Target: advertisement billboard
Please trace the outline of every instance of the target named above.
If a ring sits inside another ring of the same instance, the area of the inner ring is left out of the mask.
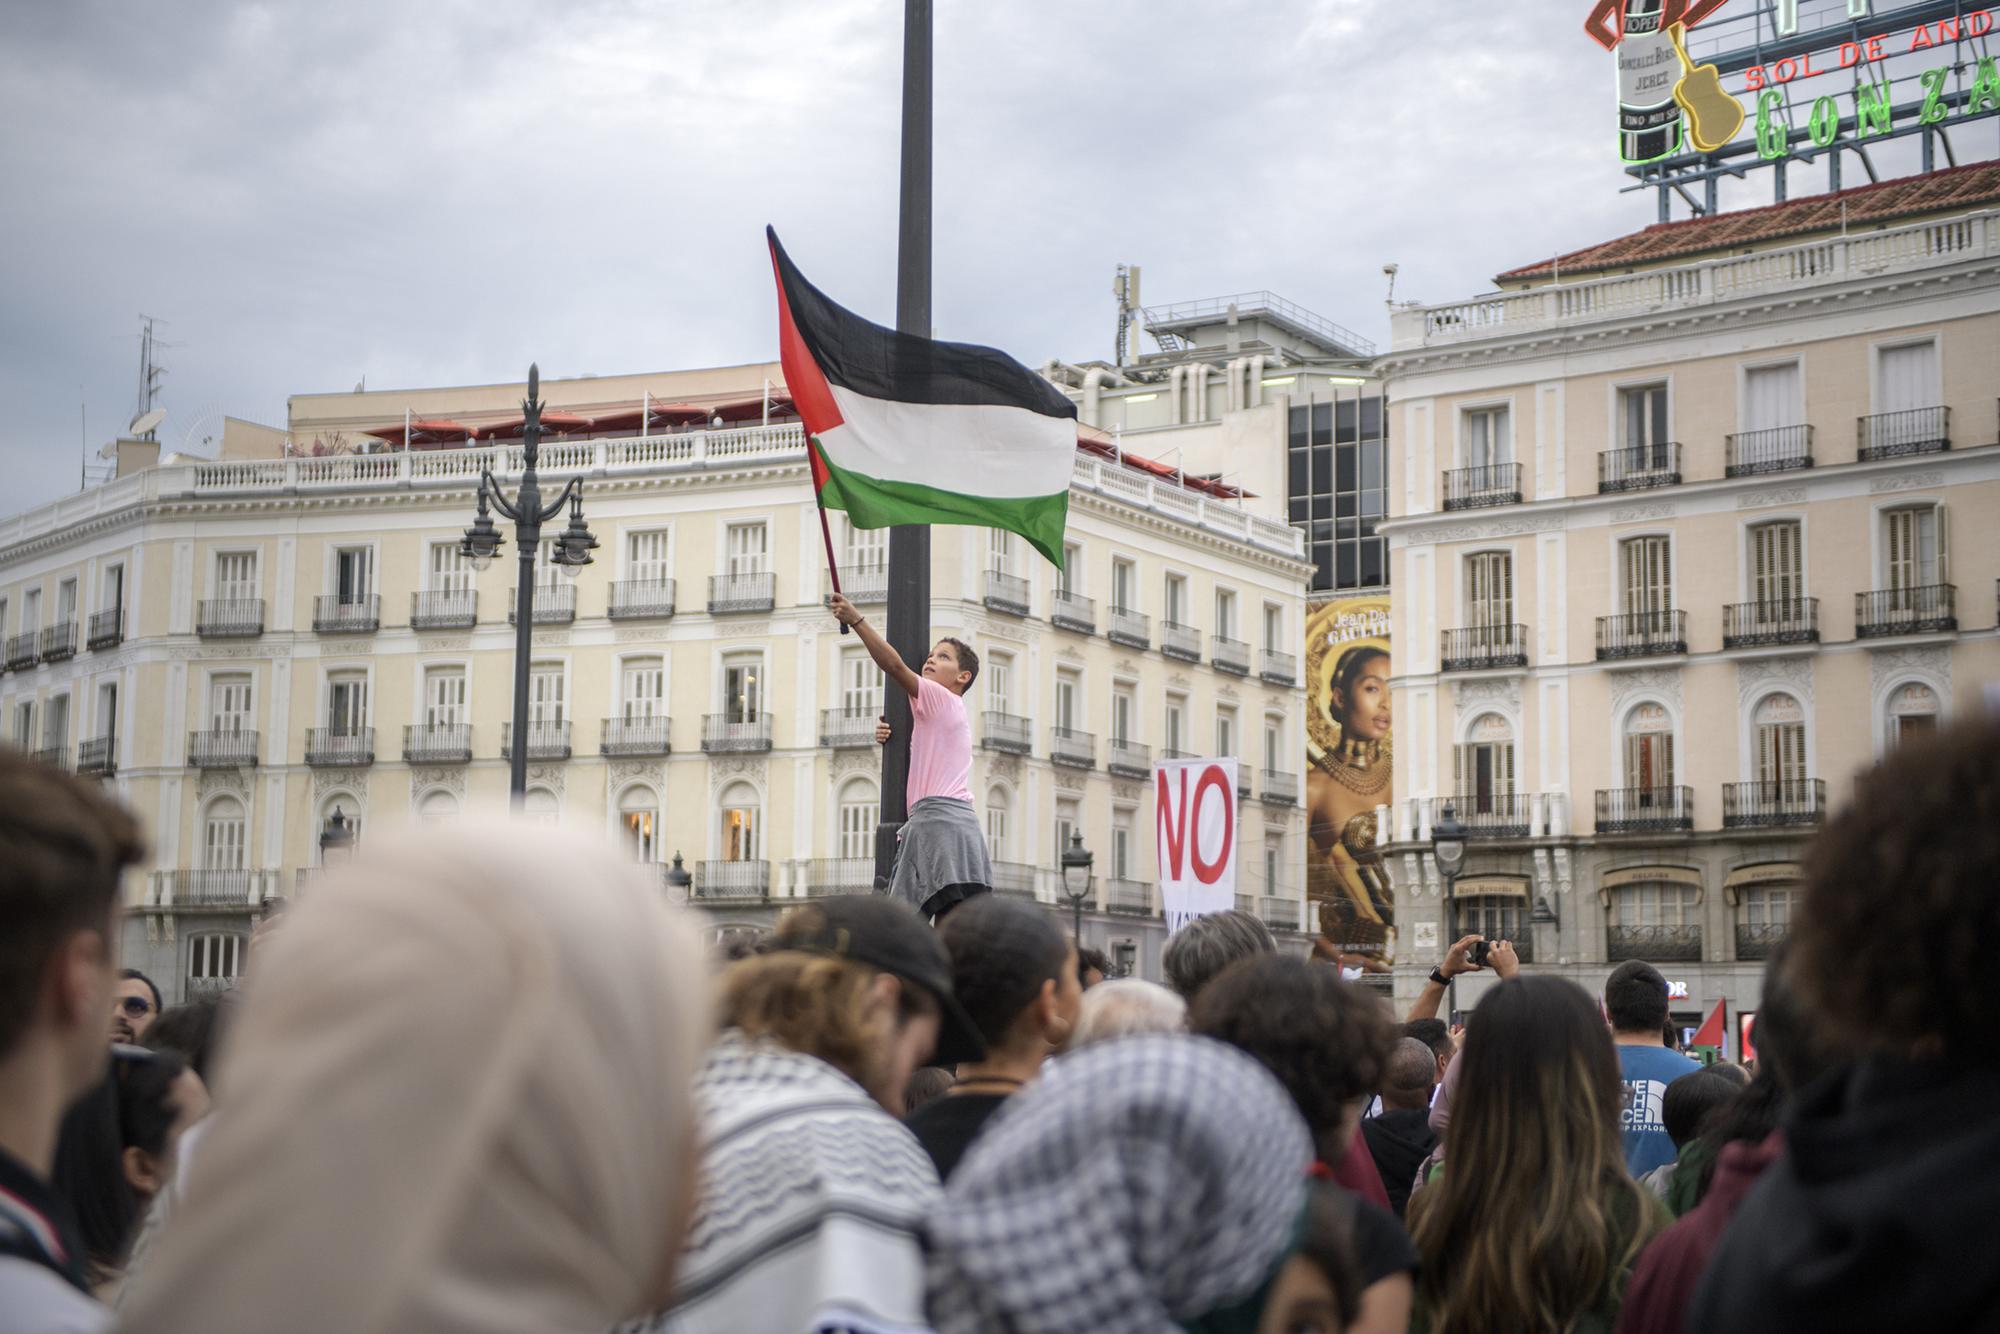
[[[1376,809],[1390,804],[1393,763],[1389,682],[1391,669],[1387,596],[1338,598],[1308,609],[1306,656],[1307,716],[1307,891],[1319,934],[1314,951],[1372,971],[1387,971],[1396,954],[1395,904],[1387,863],[1380,853]]]

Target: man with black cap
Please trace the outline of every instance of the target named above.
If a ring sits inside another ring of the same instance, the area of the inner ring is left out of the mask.
[[[723,1029],[695,1085],[704,1128],[702,1196],[678,1272],[675,1306],[631,1329],[686,1333],[924,1328],[924,1264],[918,1228],[940,1191],[930,1157],[900,1120],[902,1091],[913,1069],[930,1061],[948,1065],[984,1056],[980,1034],[954,995],[950,962],[937,936],[907,904],[871,895],[820,898],[781,919],[766,953],[732,964],[724,975],[720,1007]]]

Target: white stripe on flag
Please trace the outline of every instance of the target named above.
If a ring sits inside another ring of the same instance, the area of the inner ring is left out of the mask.
[[[1075,419],[1054,417],[1012,406],[915,404],[875,399],[835,385],[830,387],[844,424],[818,438],[831,465],[881,481],[912,483],[959,495],[1016,499],[1062,494],[1070,488],[1077,437]]]

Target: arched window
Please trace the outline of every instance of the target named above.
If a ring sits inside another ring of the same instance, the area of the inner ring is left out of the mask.
[[[244,955],[244,937],[234,933],[203,933],[192,936],[189,941],[187,983],[186,992],[191,997],[205,993],[226,990],[234,986],[240,973]]]
[[[1008,861],[1011,804],[1007,790],[996,784],[989,790],[985,805],[983,823],[989,858],[993,863]]]
[[[720,803],[720,861],[761,861],[761,812],[759,799],[754,789],[747,784],[737,783],[724,790]]]
[[[1887,743],[1891,750],[1908,741],[1933,734],[1938,729],[1941,710],[1939,696],[1931,687],[1919,682],[1911,682],[1900,687],[1890,695],[1888,707]]]
[[[441,825],[455,821],[459,813],[459,802],[452,793],[442,790],[433,790],[425,795],[418,804],[418,822],[425,825]]]
[[[534,787],[526,791],[523,812],[524,818],[531,823],[548,826],[558,823],[560,812],[558,798],[552,790],[542,787]]]
[[[1694,885],[1672,881],[1643,881],[1615,887],[1609,897],[1607,957],[1614,962],[1637,958],[1652,961],[1699,961],[1702,956],[1698,889]]]
[[[1461,818],[1468,814],[1487,816],[1504,814],[1515,789],[1515,751],[1513,729],[1507,719],[1497,713],[1487,712],[1476,718],[1466,732],[1466,740],[1455,749],[1455,785]]]
[[[1643,702],[1626,715],[1623,737],[1625,783],[1628,788],[1644,791],[1654,791],[1671,788],[1675,782],[1674,743],[1672,719],[1663,705]]]
[[[876,827],[878,822],[879,804],[874,784],[864,779],[853,779],[841,789],[837,805],[838,833],[838,855],[844,860],[864,859],[872,860]]]
[[[1785,937],[1793,909],[1801,888],[1793,882],[1751,885],[1742,890],[1738,903],[1736,930],[1737,959],[1755,960],[1767,957],[1773,946]]]
[[[660,861],[657,845],[657,797],[650,787],[633,786],[626,789],[619,799],[618,809],[620,826],[628,854],[637,862],[648,863]]]
[[[217,798],[206,809],[203,825],[203,869],[212,872],[243,873],[247,866],[246,835],[246,815],[243,803],[237,797],[225,795]]]
[[[1455,901],[1459,920],[1455,929],[1459,935],[1477,933],[1489,941],[1505,940],[1513,943],[1517,957],[1522,962],[1534,962],[1532,944],[1524,911],[1525,899],[1514,895],[1485,894],[1466,896]]]
[[[1757,779],[1760,784],[1775,785],[1774,792],[1780,794],[1789,786],[1802,782],[1807,776],[1804,711],[1798,700],[1788,693],[1778,692],[1765,696],[1758,704],[1753,716],[1753,728],[1757,749]]]

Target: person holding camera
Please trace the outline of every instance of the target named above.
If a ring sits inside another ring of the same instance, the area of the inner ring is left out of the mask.
[[[1438,965],[1430,974],[1423,991],[1406,1016],[1406,1023],[1436,1019],[1454,977],[1490,968],[1503,982],[1518,975],[1520,967],[1517,952],[1510,940],[1489,941],[1479,933],[1465,935],[1452,945]]]

